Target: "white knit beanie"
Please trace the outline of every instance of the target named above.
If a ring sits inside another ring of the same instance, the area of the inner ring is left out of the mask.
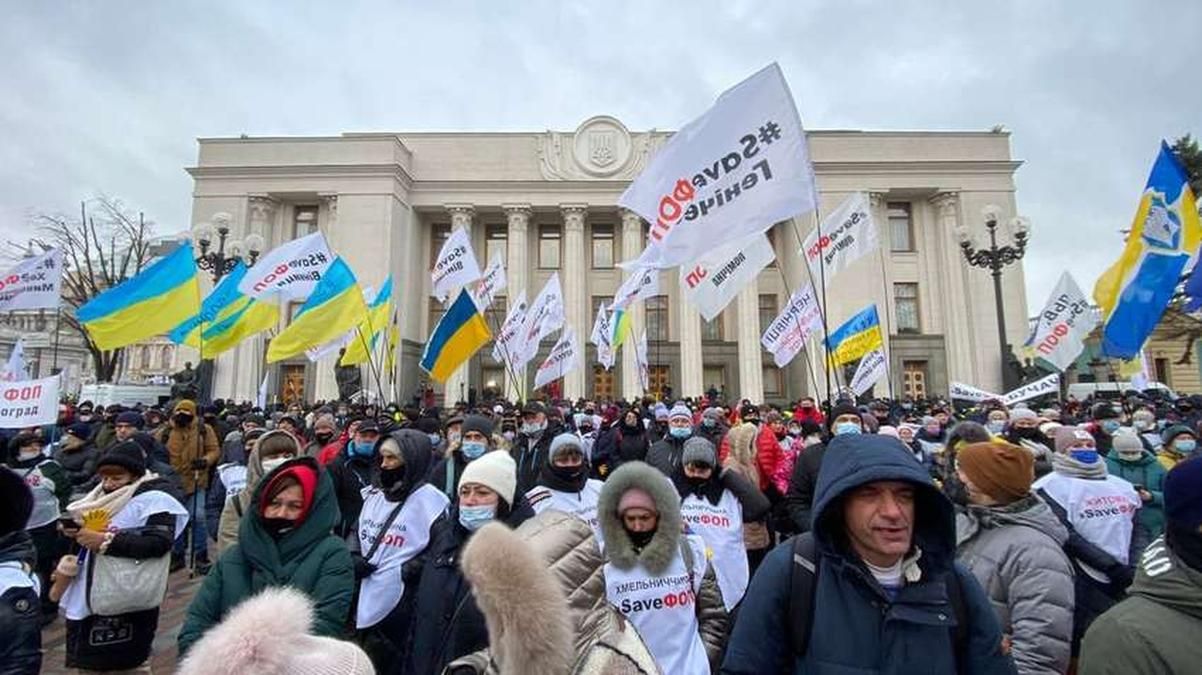
[[[669,414],[669,421],[678,418],[684,418],[691,422],[692,422],[693,417],[692,413],[686,405],[678,402],[678,403],[674,405]]]
[[[493,490],[512,507],[516,485],[516,464],[506,451],[489,451],[482,456],[468,463],[460,479],[460,485],[471,483],[480,484]]]

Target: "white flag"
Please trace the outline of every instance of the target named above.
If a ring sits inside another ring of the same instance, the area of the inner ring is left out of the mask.
[[[1005,394],[1001,399],[1004,405],[1011,406],[1019,402],[1050,394],[1059,395],[1059,374],[1054,373],[1034,382],[1019,387]]]
[[[735,242],[705,255],[693,266],[680,266],[680,285],[688,300],[697,307],[705,321],[712,321],[737,295],[740,290],[756,278],[761,270],[774,260],[775,256],[773,248],[766,235],[757,234],[748,241]]]
[[[888,373],[888,366],[885,355],[882,349],[876,349],[863,356],[849,385],[856,396],[860,396]]]
[[[283,244],[263,255],[247,273],[238,286],[238,292],[256,299],[282,303],[306,299],[311,293],[334,258],[322,233],[316,232]]]
[[[762,346],[774,356],[774,361],[778,368],[782,368],[790,362],[803,347],[805,342],[813,331],[821,328],[822,322],[818,304],[813,292],[813,286],[808,285],[795,291],[784,308],[772,322],[761,338]]]
[[[5,367],[2,373],[0,373],[0,381],[19,381],[28,380],[30,376],[28,371],[28,367],[25,360],[23,339],[18,339],[13,347]]]
[[[500,253],[496,253],[490,262],[472,293],[474,301],[481,313],[485,312],[494,299],[496,294],[507,286],[507,278]]]
[[[814,177],[803,129],[791,93],[778,65],[774,62],[722,94],[708,111],[676,132],[619,199],[619,204],[633,211],[651,223],[649,244],[635,265],[665,268],[691,263],[714,248],[765,231],[775,223],[814,209]]]
[[[615,294],[611,310],[624,309],[633,302],[655,296],[659,294],[659,270],[651,267],[635,269],[619,288]]]
[[[526,295],[524,289],[510,305],[503,323],[498,333],[495,337],[492,355],[494,360],[507,364],[515,370],[521,367],[516,362],[518,344],[516,339],[521,334],[527,312]]]
[[[51,249],[40,255],[23,259],[11,270],[0,278],[0,311],[39,309],[57,309],[60,305],[60,292],[63,273],[63,258],[62,249]]]
[[[981,402],[987,400],[996,399],[1000,400],[1002,396],[972,386],[957,382],[951,382],[949,390],[949,398],[963,400],[973,402]]]
[[[813,279],[824,278],[828,285],[835,274],[863,256],[875,251],[879,244],[877,229],[872,217],[868,201],[864,193],[856,192],[849,196],[839,207],[824,218],[816,229],[808,235],[803,243],[802,254],[810,268]]]
[[[640,336],[636,346],[636,363],[641,391],[646,392],[649,388],[649,371],[648,350],[646,330],[644,329]]]
[[[257,393],[256,404],[261,409],[265,409],[267,401],[268,379],[268,374],[264,374],[262,382]]]
[[[466,228],[459,228],[451,233],[440,251],[431,273],[432,293],[440,302],[444,302],[452,290],[464,286],[481,277],[481,272],[470,242]]]
[[[60,384],[59,374],[47,378],[0,383],[0,429],[18,429],[51,424],[57,422]]]
[[[613,336],[612,315],[603,301],[598,310],[590,337],[590,341],[596,346],[598,362],[606,369],[612,368],[615,360],[615,351],[613,347]]]
[[[558,273],[553,273],[528,309],[520,336],[516,340],[513,348],[516,367],[521,368],[537,355],[539,343],[547,336],[564,325],[564,311],[563,296]]]
[[[1047,303],[1039,315],[1037,324],[1027,345],[1031,347],[1037,356],[1047,361],[1062,372],[1077,359],[1084,348],[1084,340],[1098,323],[1096,315],[1090,310],[1090,302],[1084,295],[1068,271],[1062,274]]]
[[[569,327],[562,332],[561,336],[535,374],[534,388],[540,388],[553,381],[562,377],[579,366],[581,361],[579,345],[574,331]]]

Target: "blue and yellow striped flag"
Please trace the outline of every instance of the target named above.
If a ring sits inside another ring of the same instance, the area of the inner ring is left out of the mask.
[[[1102,351],[1106,356],[1130,360],[1136,355],[1160,320],[1191,256],[1198,252],[1202,237],[1196,202],[1183,167],[1167,144],[1162,141],[1160,152],[1153,166],[1121,256],[1096,282],[1093,295],[1103,313]]]
[[[374,350],[380,335],[387,327],[392,307],[392,300],[393,280],[390,274],[370,305],[367,319],[358,326],[356,336],[352,339],[339,363],[340,366],[357,365],[370,361],[369,347]]]
[[[231,272],[227,273],[203,301],[199,312],[175,327],[167,336],[176,344],[185,344],[200,349],[201,324],[209,324],[230,313],[229,308],[244,296],[238,290],[238,285],[246,274],[248,267],[240,260]]]
[[[838,366],[857,360],[872,351],[883,346],[883,338],[875,303],[856,314],[829,335],[826,346],[832,365]]]
[[[615,353],[622,345],[627,337],[631,332],[631,314],[625,309],[615,309],[611,322],[613,326],[613,333],[611,337],[612,347]]]
[[[435,328],[425,347],[420,365],[435,381],[444,382],[463,363],[492,338],[486,323],[470,293],[465,288],[448,309]]]
[[[331,341],[361,323],[367,317],[367,307],[363,300],[362,293],[351,270],[342,258],[338,257],[328,267],[312,293],[293,318],[292,322],[272,340],[268,348],[266,360],[271,363],[301,354],[308,348]]]
[[[202,348],[204,356],[216,356],[236,346],[245,339],[257,333],[276,326],[280,317],[279,306],[271,302],[259,301],[247,296],[242,296],[218,315],[216,322],[206,323],[202,334],[203,340]]]
[[[76,310],[76,317],[98,348],[103,351],[116,349],[150,337],[166,333],[199,312],[201,303],[196,265],[191,242],[181,245],[172,253],[158,260],[134,277],[100,294]]]

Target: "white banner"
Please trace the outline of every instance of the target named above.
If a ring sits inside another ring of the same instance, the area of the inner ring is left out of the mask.
[[[875,349],[864,356],[858,366],[849,385],[857,397],[864,394],[883,377],[887,375],[888,366],[884,351],[880,349]]]
[[[265,410],[267,403],[268,379],[269,375],[265,373],[263,379],[257,393],[256,404],[260,409]]]
[[[649,371],[648,350],[646,330],[644,329],[639,337],[636,347],[636,363],[640,387],[644,393],[649,389]]]
[[[613,367],[615,359],[615,351],[613,347],[613,336],[612,315],[603,301],[598,310],[590,337],[590,342],[596,346],[598,362],[607,370]]]
[[[247,273],[238,286],[238,292],[259,300],[281,303],[307,299],[334,258],[322,233],[316,232],[283,244],[263,255]]]
[[[0,381],[10,382],[28,380],[30,376],[24,354],[24,346],[23,339],[19,338],[13,347],[3,371],[0,374]]]
[[[775,363],[779,369],[788,364],[804,346],[805,342],[813,331],[821,328],[822,322],[818,304],[811,285],[807,284],[804,288],[798,289],[790,298],[788,303],[778,316],[772,322],[761,338],[761,342],[765,349],[773,354]]]
[[[41,379],[0,383],[0,429],[19,429],[56,423],[58,414],[59,388],[59,375]]]
[[[536,356],[539,344],[546,336],[562,327],[564,323],[564,310],[562,290],[557,271],[548,280],[528,309],[521,333],[514,344],[513,354],[517,367],[522,367]]]
[[[481,313],[485,312],[494,300],[496,293],[507,287],[507,279],[501,255],[498,251],[493,257],[473,292],[473,299]]]
[[[465,228],[458,228],[451,233],[441,249],[431,272],[432,288],[432,295],[443,303],[452,290],[464,286],[481,277],[481,272],[470,242],[470,238]]]
[[[659,294],[659,269],[648,267],[634,270],[619,288],[615,294],[610,310],[624,309],[637,300],[642,300]]]
[[[527,304],[525,291],[523,289],[510,305],[503,323],[498,333],[495,337],[492,355],[493,359],[499,362],[505,363],[515,370],[519,369],[524,363],[520,364],[516,363],[518,354],[516,338],[520,335],[524,324],[527,311]]]
[[[688,300],[697,307],[706,322],[714,320],[744,286],[757,278],[760,271],[775,259],[774,249],[765,234],[757,234],[748,241],[735,242],[705,255],[694,266],[680,266],[680,285]]]
[[[0,279],[0,311],[36,309],[56,309],[60,306],[63,271],[63,258],[62,249],[51,249],[40,255],[23,259],[11,270]]]
[[[553,381],[562,377],[579,366],[581,361],[580,348],[574,331],[569,327],[562,332],[561,336],[535,374],[534,388],[540,388]]]
[[[1062,274],[1047,303],[1038,316],[1038,322],[1027,344],[1034,350],[1035,355],[1047,361],[1062,372],[1073,363],[1084,349],[1084,340],[1097,325],[1097,317],[1090,309],[1090,302],[1084,295],[1068,271]]]
[[[774,62],[722,94],[708,111],[676,132],[617,202],[640,215],[651,224],[648,246],[633,267],[650,265],[665,268],[692,263],[714,248],[765,231],[775,223],[814,209],[814,177],[803,129],[791,93],[778,65]]]
[[[1017,403],[1048,394],[1059,395],[1059,374],[1054,373],[1034,382],[1019,387],[1009,392],[1002,397],[1002,403],[1007,406],[1011,406]]]
[[[802,253],[815,280],[824,278],[827,285],[838,272],[860,258],[875,251],[879,244],[877,229],[872,217],[867,197],[860,191],[849,196],[839,207],[824,218],[818,227],[808,235],[803,243]]]
[[[975,402],[980,402],[992,399],[1000,400],[1002,397],[1000,395],[958,382],[951,382],[949,389],[949,398]]]

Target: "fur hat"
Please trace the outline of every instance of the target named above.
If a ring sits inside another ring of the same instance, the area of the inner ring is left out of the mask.
[[[491,451],[468,463],[460,479],[460,485],[471,483],[480,484],[496,492],[508,505],[513,506],[516,487],[516,464],[507,452],[501,451]]]
[[[685,465],[693,463],[703,464],[712,467],[717,466],[717,460],[716,451],[713,444],[706,438],[699,436],[692,436],[684,442],[682,451],[681,464]]]
[[[1005,442],[984,443],[972,443],[959,450],[957,457],[957,466],[974,485],[986,494],[1003,503],[1011,503],[1028,495],[1034,478],[1034,459],[1031,451]]]
[[[97,470],[107,465],[117,466],[126,469],[131,474],[136,477],[144,475],[146,471],[146,460],[141,445],[131,439],[116,444],[107,450],[100,458],[96,466]]]
[[[662,575],[677,555],[681,531],[680,497],[671,482],[658,470],[643,462],[632,461],[624,463],[607,478],[599,494],[597,511],[609,561],[619,569],[628,570],[640,562],[651,575]],[[639,552],[635,552],[620,517],[620,506],[627,505],[627,493],[644,493],[659,515],[659,525],[650,543]]]
[[[246,673],[264,675],[371,675],[375,672],[367,655],[355,643],[311,634],[314,613],[312,600],[302,592],[287,586],[271,586],[234,607],[219,624],[209,629],[191,649],[177,671],[181,675],[239,675]]]

